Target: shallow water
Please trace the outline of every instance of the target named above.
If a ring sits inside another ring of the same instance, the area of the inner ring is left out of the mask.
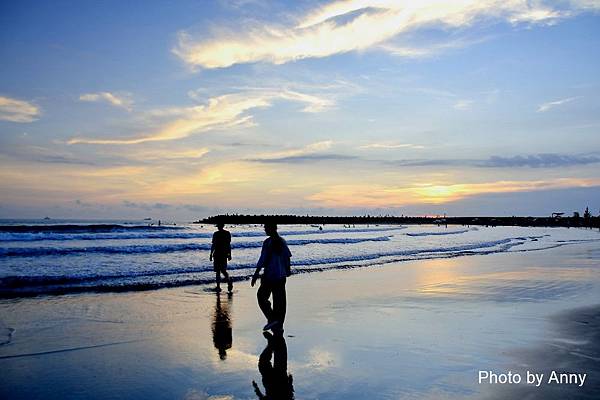
[[[577,307],[598,304],[600,289],[599,251],[596,242],[586,242],[539,251],[493,253],[486,255],[408,261],[350,270],[337,270],[293,276],[288,283],[288,316],[286,324],[287,373],[293,377],[292,384],[297,399],[402,399],[523,398],[541,399],[594,398],[598,383],[598,363],[580,364],[575,360],[599,358],[598,351],[585,346],[589,335],[567,333],[553,318]],[[0,331],[14,330],[8,344],[0,346],[0,364],[3,374],[0,397],[20,399],[56,398],[243,399],[256,398],[252,380],[264,392],[263,376],[257,365],[267,342],[260,333],[264,320],[255,303],[255,289],[240,281],[231,297],[212,293],[207,286],[197,285],[179,288],[117,294],[83,294],[0,300]],[[478,370],[509,371],[540,370],[582,368],[592,376],[584,388],[566,387],[557,392],[519,386],[520,391],[505,391],[510,388],[476,383]],[[548,357],[548,348],[565,349],[558,357]],[[584,330],[588,320],[572,313]]]
[[[75,223],[54,226],[46,222],[42,227],[33,225],[14,227],[14,222],[0,226],[0,297],[10,297],[53,293],[60,294],[85,291],[109,291],[142,290],[207,283],[213,280],[212,266],[208,258],[213,227],[192,224],[162,227],[106,222],[90,225]],[[501,252],[523,251],[572,245],[583,242],[600,242],[600,235],[597,231],[560,228],[398,226],[368,226],[348,227],[333,225],[324,227],[283,225],[279,231],[287,241],[293,254],[293,266],[297,272],[304,272],[376,266],[387,263],[420,259],[443,258]],[[261,226],[234,226],[229,228],[232,234],[233,258],[228,268],[236,279],[246,279],[253,271],[264,235]]]

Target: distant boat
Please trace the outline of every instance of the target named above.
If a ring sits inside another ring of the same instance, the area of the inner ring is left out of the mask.
[[[50,220],[51,218],[47,216],[42,219],[46,220]]]
[[[149,217],[148,218],[144,218],[144,221],[150,221],[153,219]]]

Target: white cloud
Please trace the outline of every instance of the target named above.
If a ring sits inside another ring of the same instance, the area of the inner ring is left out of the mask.
[[[298,102],[306,105],[303,111],[308,112],[315,112],[322,111],[334,104],[329,100],[315,96],[286,90],[280,92],[272,91],[252,91],[218,96],[209,99],[207,104],[188,107],[175,107],[149,111],[148,115],[152,117],[169,117],[173,119],[154,132],[144,134],[134,138],[101,139],[97,138],[74,138],[69,140],[68,144],[109,144],[122,145],[173,140],[185,138],[191,135],[212,130],[254,125],[253,116],[248,112],[254,109],[270,107],[275,100],[285,100]]]
[[[130,94],[116,94],[108,92],[98,92],[94,93],[82,94],[79,98],[80,101],[91,102],[104,102],[116,107],[124,109],[130,111],[133,104]]]
[[[262,160],[277,159],[291,157],[296,157],[314,154],[327,150],[331,148],[334,142],[331,140],[326,140],[322,141],[316,142],[303,146],[304,147],[290,149],[277,152],[273,152],[259,155],[257,158]]]
[[[380,142],[371,143],[364,145],[358,147],[361,149],[398,149],[402,148],[419,149],[424,149],[426,146],[412,144],[408,143],[400,143]]]
[[[38,106],[26,101],[0,96],[0,120],[21,123],[29,123],[37,120],[41,112]]]
[[[538,106],[537,112],[545,112],[557,106],[564,105],[562,104],[568,103],[579,98],[580,97],[569,97],[571,98],[560,99],[555,101],[547,102],[542,104]]]
[[[513,24],[522,23],[547,23],[583,10],[600,8],[598,2],[584,1],[559,2],[558,5],[568,5],[569,9],[549,6],[539,1],[519,0],[425,0],[406,2],[394,0],[351,0],[347,1],[335,1],[300,18],[295,26],[263,25],[235,32],[220,33],[206,39],[194,40],[188,33],[180,32],[179,43],[173,51],[188,64],[195,67],[212,68],[222,68],[241,63],[264,62],[279,64],[301,59],[324,57],[346,52],[363,50],[384,44],[392,38],[401,38],[424,27],[435,26],[446,29],[463,29],[478,21],[505,21]],[[433,49],[396,46],[387,46],[388,51],[411,57],[428,55]]]
[[[470,109],[473,103],[473,101],[471,100],[466,100],[462,99],[464,100],[458,100],[453,106],[453,108],[457,110],[464,111]]]

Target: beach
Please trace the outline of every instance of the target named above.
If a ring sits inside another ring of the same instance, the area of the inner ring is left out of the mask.
[[[354,268],[340,268],[311,273],[296,273],[287,283],[288,307],[283,343],[274,347],[287,352],[287,363],[279,377],[292,375],[281,385],[290,385],[296,399],[400,399],[596,398],[599,392],[599,356],[598,345],[600,301],[599,243],[592,240],[532,251],[507,251],[396,261]],[[263,395],[273,383],[258,370],[259,357],[267,345],[261,329],[265,322],[256,304],[255,291],[246,280],[239,280],[232,295],[214,293],[209,283],[145,291],[128,291],[120,293],[81,293],[0,299],[0,368],[2,372],[0,397],[15,399],[77,398],[218,399],[249,399],[258,397],[253,382]],[[539,385],[478,383],[478,372],[484,370],[499,373],[549,373],[553,370],[588,374],[582,387],[574,384],[545,384]]]

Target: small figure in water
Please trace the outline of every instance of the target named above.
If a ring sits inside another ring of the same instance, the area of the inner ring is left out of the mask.
[[[261,310],[267,319],[267,323],[262,330],[271,330],[275,333],[283,333],[283,328],[286,311],[286,289],[285,291],[286,278],[291,275],[291,267],[290,258],[292,255],[285,241],[278,233],[276,224],[271,223],[264,226],[265,232],[269,237],[263,243],[261,254],[254,274],[250,286],[254,286],[259,276],[260,271],[264,268],[264,272],[261,278],[260,286],[257,292],[257,298],[259,306]],[[273,300],[273,304],[272,308],[269,299],[272,294]]]
[[[209,259],[213,262],[214,269],[216,276],[217,292],[221,292],[220,283],[222,273],[228,283],[228,291],[233,292],[233,283],[227,271],[227,261],[231,259],[231,236],[230,232],[224,229],[224,223],[219,223],[215,226],[219,229],[213,234],[211,250]]]

